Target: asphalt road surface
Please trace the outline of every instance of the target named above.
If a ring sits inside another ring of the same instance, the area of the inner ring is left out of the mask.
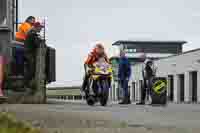
[[[196,104],[170,104],[165,107],[154,107],[146,105],[126,105],[110,104],[106,107],[102,107],[98,105],[92,107],[88,106],[84,103],[79,102],[75,103],[53,102],[55,103],[50,104],[36,105],[38,104],[30,105],[26,104],[26,105],[17,104],[13,105],[2,104],[0,108],[2,110],[12,112],[16,114],[17,118],[21,120],[25,120],[31,122],[35,127],[49,128],[48,132],[53,132],[57,130],[65,132],[67,131],[71,133],[75,132],[79,133],[92,132],[90,133],[99,132],[104,133],[116,132],[131,133],[135,132],[148,133],[189,133],[200,132],[200,105]]]

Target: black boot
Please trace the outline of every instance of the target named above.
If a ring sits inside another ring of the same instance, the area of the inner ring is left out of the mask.
[[[131,103],[130,99],[126,98],[125,98],[122,100],[123,101],[118,104],[130,104]]]
[[[120,102],[118,103],[120,104],[126,104],[126,101],[124,99]]]
[[[131,100],[129,98],[127,101],[127,104],[131,104]]]
[[[127,104],[131,104],[130,95],[130,91],[129,91],[127,99]]]
[[[138,105],[144,105],[146,103],[143,101],[140,102],[135,104]]]

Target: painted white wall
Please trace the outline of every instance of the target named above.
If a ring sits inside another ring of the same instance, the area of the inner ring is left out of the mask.
[[[183,74],[188,71],[200,71],[200,49],[198,49],[192,52],[184,53],[180,55],[176,56],[174,56],[162,59],[155,61],[155,65],[158,67],[157,72],[157,76],[165,77],[168,75]],[[133,69],[133,73],[132,71],[133,76],[133,80],[138,80],[142,79],[142,63],[139,64],[135,65],[134,65],[132,69]]]
[[[189,72],[194,71],[198,71],[198,81],[200,81],[199,78],[200,80],[200,49],[195,49],[197,50],[190,51],[179,55],[166,58],[155,61],[155,65],[158,67],[157,72],[157,76],[160,77],[166,77],[169,75],[174,75],[174,100],[175,102],[179,102],[180,100],[180,90],[179,81],[180,79],[178,77],[179,74],[185,74],[185,101],[191,101],[191,83],[190,79]],[[132,80],[137,82],[140,80],[142,80],[142,63],[132,66]],[[200,86],[199,82],[196,83],[198,83],[197,87],[198,97],[198,101],[200,101]],[[136,92],[140,92],[140,89],[138,85],[136,88]],[[140,93],[137,93],[137,97],[140,97]]]

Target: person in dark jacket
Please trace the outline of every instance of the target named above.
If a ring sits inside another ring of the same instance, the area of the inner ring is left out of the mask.
[[[131,66],[128,59],[125,55],[125,53],[126,52],[122,51],[121,50],[120,55],[119,65],[118,76],[120,84],[123,89],[124,93],[124,97],[122,101],[123,102],[118,103],[121,104],[129,104],[131,103],[129,95],[128,85],[129,79],[131,75]]]
[[[157,68],[154,63],[153,60],[149,59],[146,59],[142,67],[142,68],[143,84],[141,90],[141,100],[138,104],[137,102],[137,105],[143,105],[145,104],[145,100],[146,96],[148,98],[151,94],[151,89],[153,85],[152,82],[153,84],[153,80],[156,75],[156,72]]]
[[[33,79],[34,79],[35,75],[36,67],[36,54],[38,46],[42,41],[44,41],[41,37],[39,33],[41,32],[42,28],[43,28],[45,27],[38,22],[37,22],[33,25],[34,27],[34,29],[30,32],[29,33],[27,36],[27,38],[24,43],[25,53],[25,68],[26,72],[25,73],[26,85],[28,86],[29,81]]]

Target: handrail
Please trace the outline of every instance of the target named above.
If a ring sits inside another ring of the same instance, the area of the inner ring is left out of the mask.
[[[23,47],[24,43],[22,42],[17,41],[13,40],[12,39],[11,44],[18,45],[19,47]]]

